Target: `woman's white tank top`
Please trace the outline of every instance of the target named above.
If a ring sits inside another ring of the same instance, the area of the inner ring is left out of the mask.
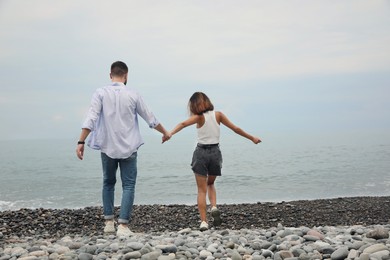
[[[209,111],[205,113],[203,113],[205,121],[203,126],[199,128],[197,128],[198,139],[198,143],[203,144],[218,144],[220,139],[220,126],[216,120],[215,111]]]

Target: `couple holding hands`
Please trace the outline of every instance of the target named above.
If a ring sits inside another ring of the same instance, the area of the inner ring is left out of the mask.
[[[203,92],[195,92],[189,99],[188,106],[190,117],[186,120],[180,123],[171,131],[167,131],[148,108],[140,94],[135,90],[127,86],[128,68],[124,62],[116,61],[111,66],[110,76],[112,83],[95,91],[85,120],[83,124],[76,150],[77,157],[83,160],[85,141],[89,135],[88,146],[101,151],[101,157],[103,173],[103,186],[102,193],[105,224],[104,233],[115,233],[119,236],[131,236],[131,232],[128,226],[131,218],[137,174],[137,150],[143,143],[138,123],[138,115],[144,119],[150,127],[162,133],[162,142],[168,141],[172,136],[187,126],[196,125],[198,136],[197,145],[193,154],[191,166],[195,176],[198,191],[197,203],[201,221],[200,230],[204,231],[208,229],[207,216],[207,206],[206,197],[208,196],[211,208],[211,214],[213,218],[213,225],[218,227],[222,222],[221,215],[216,203],[216,190],[214,184],[217,176],[221,176],[222,156],[219,145],[220,131],[220,124],[224,125],[233,131],[257,144],[261,142],[259,138],[251,135],[232,123],[222,112],[214,111],[214,106],[208,97]],[[117,230],[115,226],[114,198],[116,179],[116,173],[119,165],[122,187],[122,195]]]

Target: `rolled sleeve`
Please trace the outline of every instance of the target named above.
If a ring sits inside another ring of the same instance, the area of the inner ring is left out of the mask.
[[[87,116],[82,125],[82,128],[86,128],[91,130],[91,131],[95,130],[97,122],[99,118],[101,112],[102,106],[102,100],[98,90],[97,90],[92,97],[91,103],[88,111]]]
[[[137,112],[147,123],[150,128],[155,128],[160,123],[155,116],[148,108],[143,99],[141,96],[139,96],[137,104]]]

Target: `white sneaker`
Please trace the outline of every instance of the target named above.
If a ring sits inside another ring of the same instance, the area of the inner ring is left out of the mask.
[[[121,225],[119,225],[118,228],[117,232],[117,236],[120,237],[125,236],[123,237],[128,237],[132,235],[133,235],[133,234],[128,227]]]
[[[222,224],[221,214],[218,208],[214,206],[211,210],[211,214],[213,218],[213,226],[218,226]]]
[[[204,221],[202,221],[200,225],[200,231],[204,231],[208,230],[208,223],[207,223]]]
[[[104,233],[115,233],[116,229],[115,231],[115,226],[114,221],[107,221],[104,228]]]

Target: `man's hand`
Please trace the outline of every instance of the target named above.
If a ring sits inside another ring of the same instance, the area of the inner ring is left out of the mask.
[[[83,160],[84,148],[84,144],[78,144],[76,150],[77,157],[81,160]]]
[[[162,139],[162,143],[163,143],[169,140],[171,137],[172,136],[170,132],[166,132],[163,136]]]

